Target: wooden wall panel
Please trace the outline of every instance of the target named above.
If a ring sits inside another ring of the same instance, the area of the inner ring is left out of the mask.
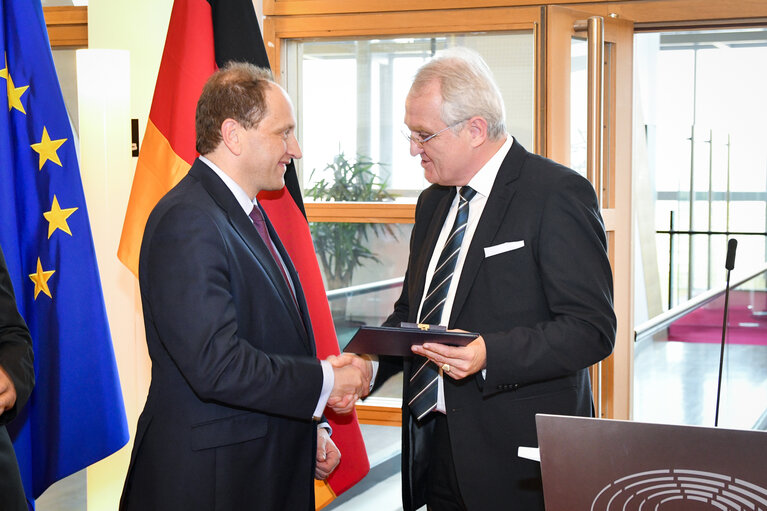
[[[88,31],[87,6],[52,6],[50,7],[44,7],[44,15],[48,32],[52,47],[88,48]]]
[[[424,0],[417,2],[410,0],[360,0],[352,2],[348,0],[263,0],[264,15],[302,15],[325,14],[352,14],[356,13],[433,10],[461,9],[491,7],[537,6],[554,3],[550,1],[518,0]],[[579,3],[583,0],[558,0],[556,4],[574,4]],[[610,0],[592,0],[593,3],[602,3]]]

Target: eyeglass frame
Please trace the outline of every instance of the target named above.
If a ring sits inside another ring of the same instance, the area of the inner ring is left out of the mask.
[[[406,127],[402,129],[402,133],[410,142],[414,143],[419,147],[423,148],[424,144],[429,141],[436,137],[442,133],[450,129],[454,128],[463,123],[469,119],[464,119],[442,129],[428,136],[422,140],[419,140],[413,137],[413,132],[408,129],[410,131],[410,135],[405,131]]]

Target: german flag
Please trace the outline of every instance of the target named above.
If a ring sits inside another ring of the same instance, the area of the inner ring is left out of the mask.
[[[246,61],[262,67],[270,67],[255,12],[251,0],[175,0],[173,7],[150,113],[136,169],[117,256],[136,276],[143,232],[149,214],[160,198],[184,177],[197,155],[195,148],[194,119],[196,104],[205,81],[216,69],[229,61]],[[263,192],[257,197],[271,220],[299,273],[309,310],[319,359],[340,352],[305,213],[295,167],[291,162],[285,175],[286,187],[277,192]],[[315,481],[316,508],[320,509],[360,480],[370,469],[355,412],[346,416],[338,416],[330,412],[327,417],[333,429],[333,439],[342,454],[342,461],[327,482]]]

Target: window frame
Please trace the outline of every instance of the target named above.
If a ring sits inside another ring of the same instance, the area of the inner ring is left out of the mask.
[[[417,12],[362,13],[351,15],[334,14],[321,16],[310,15],[266,16],[264,20],[264,38],[274,75],[283,78],[284,55],[283,46],[287,40],[308,38],[312,39],[377,36],[422,36],[432,34],[525,31],[531,31],[535,40],[534,91],[535,114],[534,118],[535,152],[539,152],[542,138],[542,77],[538,58],[541,48],[541,24],[542,10],[537,7],[505,7],[499,8],[449,9]],[[414,223],[415,203],[316,203],[306,202],[307,219],[311,222]],[[265,1],[264,6],[265,12],[269,12]]]

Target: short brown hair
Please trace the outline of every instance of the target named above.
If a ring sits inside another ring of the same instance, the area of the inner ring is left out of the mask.
[[[216,149],[222,140],[220,129],[223,121],[230,117],[247,129],[257,127],[258,123],[266,116],[268,109],[265,98],[266,92],[273,81],[271,71],[247,63],[229,62],[221,69],[215,72],[206,82],[197,104],[195,116],[196,149],[199,154],[204,155]]]

